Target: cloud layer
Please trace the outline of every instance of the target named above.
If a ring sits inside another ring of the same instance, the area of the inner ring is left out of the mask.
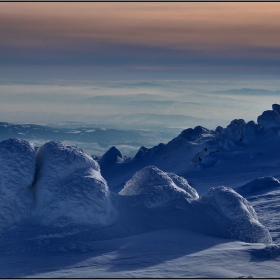
[[[198,3],[78,3],[19,3],[0,3],[0,61],[2,65],[11,66],[17,65],[70,66],[81,66],[154,70],[185,70],[194,71],[211,69],[217,72],[222,71],[279,71],[280,47],[280,39],[278,35],[280,28],[280,3]]]

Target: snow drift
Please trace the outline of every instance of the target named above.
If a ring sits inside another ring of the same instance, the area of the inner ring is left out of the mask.
[[[98,226],[111,224],[116,217],[116,212],[111,203],[109,190],[106,182],[101,175],[99,166],[85,150],[72,146],[68,146],[58,141],[50,141],[39,148],[36,153],[37,164],[35,183],[35,210],[34,214],[37,219],[44,224],[51,224],[62,225],[70,223],[90,223]]]
[[[35,168],[35,147],[31,142],[21,139],[10,139],[0,142],[0,190],[1,194],[0,215],[0,230],[8,226],[30,217],[33,200],[33,195],[30,188],[34,178]]]
[[[119,193],[121,195],[137,195],[142,194],[144,197],[144,203],[148,208],[164,206],[171,201],[180,197],[186,197],[184,198],[194,199],[198,198],[198,194],[188,183],[184,178],[180,177],[175,174],[169,173],[165,173],[161,170],[154,166],[147,166],[139,171],[126,183],[124,187]]]
[[[240,195],[244,196],[253,194],[257,192],[267,191],[271,189],[277,188],[280,189],[280,181],[273,177],[261,177],[256,179],[255,179],[244,185],[235,189]]]

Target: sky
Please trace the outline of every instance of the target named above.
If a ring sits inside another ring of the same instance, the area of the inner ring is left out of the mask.
[[[104,116],[107,116],[107,124],[118,115],[123,115],[115,123],[127,123],[131,120],[129,127],[138,127],[141,122],[164,126],[167,120],[159,121],[164,116],[170,116],[170,126],[181,128],[196,125],[201,121],[206,125],[214,126],[220,124],[224,125],[235,116],[248,120],[255,118],[265,110],[270,109],[271,104],[280,102],[279,94],[275,91],[280,90],[278,78],[280,73],[280,3],[250,2],[182,2],[172,3],[154,2],[150,3],[130,2],[73,3],[67,2],[54,3],[38,2],[0,2],[0,120],[10,122],[35,122],[58,123],[65,120],[98,123],[106,123]],[[255,94],[243,92],[238,94],[227,92],[222,95],[220,91],[244,88],[267,90]],[[124,102],[112,101],[112,96],[130,95]],[[102,104],[91,98],[99,96],[108,96]],[[146,94],[141,102],[133,95]],[[149,114],[149,120],[142,117]],[[125,117],[134,114],[129,118]]]

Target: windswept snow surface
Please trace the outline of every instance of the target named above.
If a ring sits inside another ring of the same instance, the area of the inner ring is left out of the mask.
[[[56,141],[47,142],[36,151],[32,143],[22,139],[11,139],[0,142],[0,185],[1,195],[0,218],[0,277],[194,277],[278,277],[280,272],[278,263],[280,256],[279,242],[280,238],[279,213],[280,193],[280,152],[279,148],[280,136],[280,106],[274,103],[270,112],[262,114],[258,119],[258,123],[235,119],[226,128],[218,127],[214,131],[200,126],[187,129],[167,144],[160,144],[152,148],[141,147],[133,158],[123,158],[121,152],[114,146],[96,162],[85,150]]]

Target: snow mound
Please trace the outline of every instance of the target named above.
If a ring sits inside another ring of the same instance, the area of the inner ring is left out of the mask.
[[[280,188],[280,183],[276,178],[272,177],[261,177],[256,179],[255,179],[244,185],[235,189],[235,191],[242,195],[242,196],[247,195],[253,194],[253,193],[261,191],[265,191],[274,188]]]
[[[35,146],[29,141],[21,139],[9,139],[0,142],[0,193],[1,197],[0,212],[0,229],[20,221],[30,216],[31,207],[33,200],[33,195],[30,187],[34,179],[35,167]]]
[[[276,104],[273,104],[272,107],[273,110],[268,110],[263,112],[261,116],[259,116],[257,120],[258,124],[264,127],[264,129],[269,129],[277,127],[280,127],[280,105]]]
[[[109,165],[118,162],[122,159],[122,155],[120,151],[114,146],[113,146],[102,156],[98,163],[99,163],[100,166]]]
[[[105,179],[101,176],[99,166],[86,151],[74,146],[68,146],[58,141],[51,141],[41,146],[37,151],[37,161],[36,180],[35,185],[36,189],[35,210],[34,215],[41,223],[62,226],[69,223],[87,223],[97,225],[107,225],[113,222],[116,217],[116,212],[112,206],[110,199],[109,190]]]
[[[213,218],[219,221],[219,223],[223,226],[222,228],[226,237],[231,238],[238,239],[245,242],[256,243],[260,242],[263,243],[271,243],[272,241],[271,237],[267,229],[263,225],[259,223],[257,215],[255,211],[249,202],[243,197],[230,188],[225,187],[221,186],[223,187],[210,188],[208,192],[200,198],[200,201],[206,203],[212,207],[214,211]]]
[[[144,196],[144,204],[150,208],[163,206],[167,204],[171,201],[178,198],[183,197],[191,199],[197,199],[198,195],[196,191],[191,187],[185,179],[174,174],[170,173],[166,173],[154,166],[147,166],[134,174],[134,176],[126,183],[124,187],[118,194],[127,196],[136,195],[140,195],[140,194]]]

